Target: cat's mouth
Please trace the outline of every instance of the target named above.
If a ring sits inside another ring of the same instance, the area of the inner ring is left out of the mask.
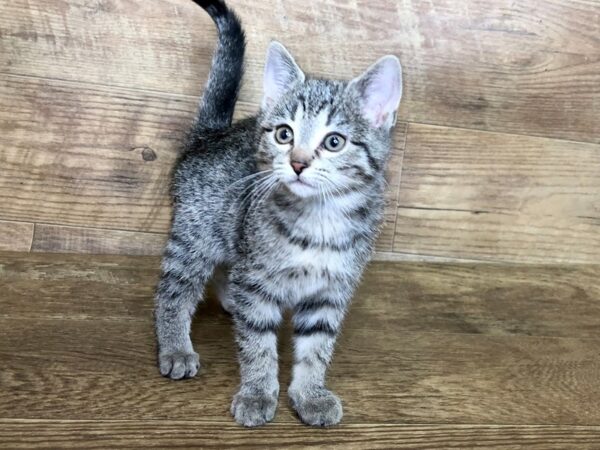
[[[292,184],[297,183],[295,184],[299,184],[310,187],[314,187],[312,184],[303,179],[299,178],[298,178],[294,180],[293,179]]]
[[[316,191],[316,187],[309,182],[301,178],[297,178],[287,183],[286,183],[289,190],[295,194],[301,197],[308,197],[314,195]]]

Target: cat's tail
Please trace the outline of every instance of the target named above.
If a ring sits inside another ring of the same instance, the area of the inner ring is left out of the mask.
[[[234,12],[227,7],[223,0],[192,0],[198,5],[205,9],[217,26],[218,32],[218,43],[213,57],[212,64],[207,84],[205,88],[194,127],[194,131],[202,135],[207,132],[225,129],[231,125],[235,105],[239,91],[244,68],[245,36],[239,19]]]

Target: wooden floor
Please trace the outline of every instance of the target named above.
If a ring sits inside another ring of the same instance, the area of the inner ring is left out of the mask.
[[[212,300],[200,308],[192,336],[204,364],[199,378],[176,383],[159,376],[155,363],[152,307],[158,257],[164,244],[170,221],[169,175],[193,118],[210,66],[217,33],[209,16],[189,0],[0,0],[0,249],[23,253],[0,253],[0,448],[257,447],[395,448],[600,449],[600,265],[600,224],[600,0],[302,0],[229,0],[243,22],[248,40],[246,74],[235,117],[252,115],[260,105],[264,53],[271,38],[283,41],[309,75],[350,79],[387,52],[399,56],[403,64],[404,90],[389,168],[385,222],[375,257],[350,313],[330,375],[330,385],[343,399],[346,417],[340,426],[322,431],[300,425],[284,399],[291,361],[289,327],[281,330],[282,401],[275,422],[257,431],[242,429],[229,417],[228,408],[237,383],[237,365],[229,319]],[[46,252],[137,255],[133,256],[80,256]]]
[[[342,425],[327,430],[301,426],[286,403],[285,388],[290,376],[290,329],[281,332],[282,392],[276,422],[252,431],[235,425],[227,408],[237,383],[237,366],[229,317],[211,299],[198,310],[192,337],[204,363],[199,377],[177,383],[161,377],[156,368],[152,313],[152,291],[157,278],[158,258],[147,256],[98,256],[16,253],[0,253],[0,448],[60,448],[185,447],[230,448],[242,444],[252,447],[298,448],[308,446],[351,448],[395,448],[596,449],[600,446],[600,265],[536,266],[373,262],[350,311],[329,378],[330,386],[342,397],[346,413]]]

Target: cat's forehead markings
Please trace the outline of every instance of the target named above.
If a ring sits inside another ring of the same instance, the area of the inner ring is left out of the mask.
[[[300,136],[299,143],[309,149],[316,149],[320,145],[323,138],[327,133],[329,128],[327,125],[328,109],[324,108],[315,116],[306,116],[304,120],[300,124]]]
[[[320,133],[326,133],[329,127],[327,123],[327,121],[329,114],[329,107],[325,107],[320,110],[320,111],[314,120],[315,128],[316,131]]]
[[[298,102],[294,108],[293,121],[297,123],[303,120],[305,110],[304,109],[304,103],[299,101]]]

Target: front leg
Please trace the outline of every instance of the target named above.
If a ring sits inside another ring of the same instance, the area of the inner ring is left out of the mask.
[[[200,365],[198,354],[194,351],[190,337],[191,320],[197,305],[202,295],[204,286],[210,277],[214,267],[209,258],[192,253],[189,241],[172,232],[163,256],[161,277],[156,291],[155,326],[158,343],[158,352],[159,370],[162,375],[175,380],[193,377],[197,374]]]
[[[325,387],[325,381],[326,371],[331,361],[336,339],[343,320],[347,303],[346,298],[326,295],[309,299],[297,305],[293,319],[294,329],[295,362],[293,369],[292,381],[288,393],[291,404],[302,421],[308,425],[327,426],[339,423],[343,414],[342,405],[340,399]]]
[[[252,427],[262,425],[272,420],[275,414],[279,394],[278,371],[277,340],[276,332],[282,318],[280,305],[264,288],[260,283],[246,279],[233,279],[229,286],[231,298],[234,305],[233,315],[238,346],[241,380],[239,391],[234,397],[231,407],[231,413],[237,422],[245,426]]]

